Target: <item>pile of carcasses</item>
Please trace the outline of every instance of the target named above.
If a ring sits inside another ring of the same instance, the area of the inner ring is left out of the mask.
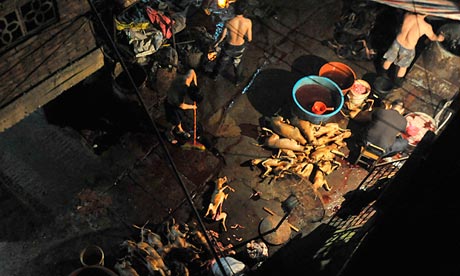
[[[342,157],[346,156],[339,150],[347,145],[344,139],[351,137],[351,131],[348,129],[341,129],[337,123],[326,123],[323,125],[314,124],[308,121],[293,117],[290,122],[278,114],[269,118],[269,128],[262,127],[264,142],[260,145],[277,151],[277,154],[271,156],[266,158],[257,158],[251,160],[251,165],[256,166],[260,166],[265,170],[261,175],[262,178],[271,177],[275,180],[284,177],[289,174],[294,174],[311,181],[316,192],[321,186],[327,191],[332,190],[325,178],[342,164],[336,160],[337,156]]]
[[[122,251],[121,258],[118,258],[113,268],[121,275],[186,275],[198,273],[205,273],[202,271],[207,271],[207,262],[211,263],[212,257],[211,252],[203,233],[194,226],[190,227],[185,224],[179,224],[173,219],[160,225],[155,232],[144,226],[141,227],[133,225],[136,228],[140,229],[140,238],[135,240],[129,239],[123,241],[120,245]]]

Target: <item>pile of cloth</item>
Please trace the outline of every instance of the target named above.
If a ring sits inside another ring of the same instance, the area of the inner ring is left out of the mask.
[[[370,40],[370,34],[374,26],[379,9],[376,5],[370,5],[369,3],[362,1],[357,1],[342,13],[339,21],[335,25],[333,39],[324,41],[325,44],[334,49],[337,55],[341,58],[352,60],[373,60],[378,53],[372,48]]]
[[[132,46],[135,57],[145,62],[145,58],[155,53],[177,33],[183,30],[186,26],[186,18],[184,12],[171,12],[169,8],[164,2],[154,1],[145,3],[141,1],[130,6],[115,16],[114,22],[117,31],[125,35],[127,43]]]

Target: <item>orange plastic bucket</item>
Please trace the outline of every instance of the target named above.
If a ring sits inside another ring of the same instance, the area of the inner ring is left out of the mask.
[[[340,62],[328,62],[321,67],[319,71],[319,76],[328,78],[337,84],[341,89],[344,96],[348,92],[354,83],[356,79],[356,73],[352,69],[352,68],[345,64]]]

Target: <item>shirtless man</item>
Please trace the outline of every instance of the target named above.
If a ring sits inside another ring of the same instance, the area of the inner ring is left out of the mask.
[[[226,22],[223,30],[219,38],[213,46],[216,47],[225,40],[225,42],[212,74],[212,78],[216,79],[219,74],[223,71],[230,60],[232,60],[235,74],[235,85],[239,85],[242,75],[242,69],[240,66],[241,60],[246,47],[245,42],[252,42],[252,21],[244,16],[246,5],[244,0],[240,0],[235,3],[235,17],[234,17]]]
[[[406,73],[408,68],[415,57],[415,49],[418,42],[419,38],[425,35],[432,41],[444,41],[444,34],[437,35],[434,33],[431,25],[425,21],[427,14],[417,14],[408,12],[405,15],[400,31],[392,44],[383,57],[385,60],[383,64],[383,68],[386,72],[393,63],[399,67],[399,70],[397,71],[396,84],[400,85]]]

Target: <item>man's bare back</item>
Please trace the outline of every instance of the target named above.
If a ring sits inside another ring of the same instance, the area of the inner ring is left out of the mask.
[[[405,15],[400,31],[390,47],[385,53],[383,57],[385,60],[382,66],[386,73],[392,64],[394,63],[399,66],[395,82],[399,85],[402,83],[402,79],[405,75],[410,65],[415,57],[415,49],[419,39],[425,35],[432,41],[444,41],[444,34],[436,35],[434,32],[432,27],[425,19],[427,15],[410,13],[408,11]]]
[[[430,40],[435,41],[443,41],[444,37],[442,34],[438,36],[434,33],[431,25],[425,21],[427,15],[407,13],[404,18],[404,20],[400,32],[397,36],[397,40],[401,45],[403,47],[407,49],[415,49],[419,39],[425,34]]]
[[[252,41],[252,22],[250,19],[246,18],[242,15],[236,15],[235,17],[229,20],[225,23],[225,27],[222,32],[219,40],[213,45],[216,46],[225,39],[228,44],[235,46],[239,46],[245,44],[245,37],[248,42]]]
[[[227,37],[227,42],[231,45],[237,46],[241,45],[245,43],[245,37],[249,43],[252,39],[252,23],[250,19],[246,18],[241,15],[238,15],[226,22],[226,28],[228,32]]]
[[[218,39],[213,46],[215,49],[219,44],[225,40],[225,44],[221,46],[221,52],[218,57],[216,64],[211,75],[212,79],[216,79],[219,74],[223,72],[227,64],[231,61],[233,66],[235,77],[235,85],[239,85],[241,83],[243,74],[241,64],[242,58],[246,47],[245,42],[252,42],[252,21],[244,16],[247,6],[247,1],[237,1],[234,5],[235,16],[227,21]]]

